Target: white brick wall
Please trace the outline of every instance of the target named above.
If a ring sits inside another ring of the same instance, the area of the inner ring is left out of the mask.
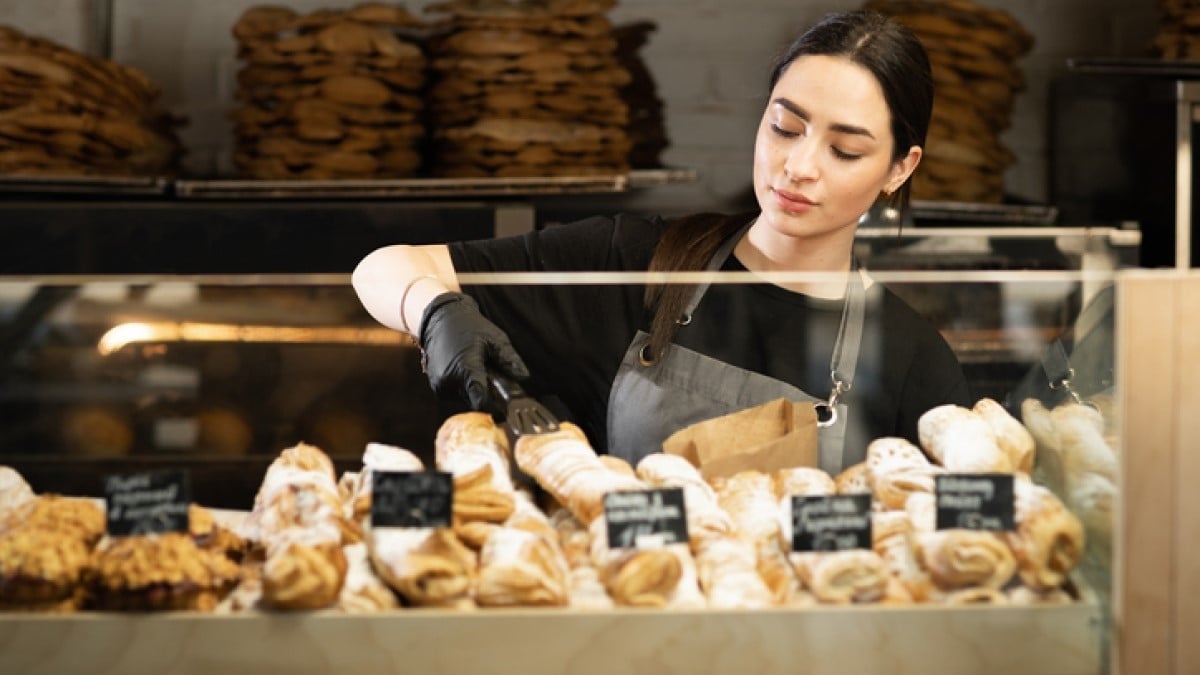
[[[719,207],[748,188],[753,133],[760,114],[770,61],[791,37],[827,11],[856,8],[862,3],[816,0],[625,0],[612,12],[613,21],[651,20],[658,25],[643,53],[666,101],[671,148],[663,156],[669,164],[697,168],[703,177],[697,184],[654,190],[634,197],[632,204],[660,206],[663,210]],[[230,26],[243,9],[266,0],[124,0],[114,5],[113,56],[143,69],[163,87],[166,104],[191,120],[183,135],[190,150],[188,169],[210,175],[228,166],[229,127],[224,114],[232,106],[235,66]],[[1049,83],[1064,70],[1067,56],[1141,56],[1157,27],[1158,15],[1153,2],[1134,0],[978,0],[1009,12],[1036,36],[1035,49],[1021,62],[1029,85],[1018,98],[1011,128],[1003,138],[1019,158],[1005,176],[1009,192],[1034,201],[1046,200],[1046,119]],[[86,45],[88,0],[0,0],[1,21],[80,47]],[[284,3],[299,10],[352,5],[354,0],[291,0]],[[408,7],[418,12],[427,0],[410,0]]]

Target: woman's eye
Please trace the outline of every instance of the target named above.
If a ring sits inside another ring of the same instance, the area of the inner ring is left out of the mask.
[[[772,123],[771,128],[774,133],[784,138],[795,138],[801,134],[798,132],[786,130],[779,126],[778,124]]]
[[[861,154],[854,154],[845,152],[836,147],[832,147],[832,151],[835,157],[839,159],[846,160],[855,160],[861,157]]]

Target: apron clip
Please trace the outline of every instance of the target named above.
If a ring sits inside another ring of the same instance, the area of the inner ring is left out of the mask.
[[[817,425],[822,428],[826,428],[834,426],[838,420],[837,406],[842,394],[850,390],[852,388],[838,377],[835,370],[831,375],[834,385],[827,402],[817,403],[814,407],[816,408],[818,419]]]
[[[1076,404],[1086,406],[1098,411],[1100,409],[1096,404],[1081,397],[1071,386],[1071,381],[1075,374],[1074,368],[1069,368],[1066,376],[1058,380],[1049,383],[1050,389],[1056,391],[1065,391]]]

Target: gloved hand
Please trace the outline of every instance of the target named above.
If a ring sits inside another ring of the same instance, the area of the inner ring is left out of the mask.
[[[517,380],[527,379],[530,373],[506,334],[480,313],[477,302],[462,293],[446,292],[433,299],[423,312],[419,332],[419,341],[424,353],[424,368],[433,390],[440,396],[465,397],[473,410],[498,411],[501,405],[488,386],[488,367]]]

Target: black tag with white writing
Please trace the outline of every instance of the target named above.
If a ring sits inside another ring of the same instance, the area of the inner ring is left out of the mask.
[[[111,536],[122,536],[189,531],[188,507],[191,500],[189,475],[186,470],[167,470],[123,475],[105,476],[104,487],[106,506],[106,531]]]
[[[1011,531],[1015,529],[1014,497],[1014,483],[1012,474],[995,473],[991,474],[943,474],[935,476],[936,514],[936,529],[964,529],[994,531]]]
[[[450,527],[452,523],[453,505],[453,479],[451,473],[435,471],[408,472],[372,471],[371,525],[375,527]]]
[[[823,552],[859,549],[872,549],[871,497],[868,493],[858,494],[820,496],[792,495],[792,550],[796,552]]]
[[[612,492],[605,495],[604,502],[608,545],[610,549],[627,548],[653,548],[672,543],[687,543],[689,539],[683,492],[682,488],[660,488],[656,489]]]

